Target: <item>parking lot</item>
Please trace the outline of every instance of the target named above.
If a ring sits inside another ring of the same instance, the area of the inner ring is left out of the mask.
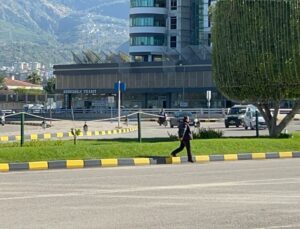
[[[45,133],[68,132],[72,128],[76,128],[83,129],[84,121],[60,121],[56,122],[52,122],[52,127],[44,129],[40,126],[25,126],[25,134],[41,134]],[[171,134],[177,134],[177,127],[171,128],[169,124],[167,127],[161,126],[155,121],[141,121],[141,129],[142,137],[144,138],[167,137]],[[223,131],[225,137],[237,136],[255,136],[257,131],[251,129],[246,130],[242,127],[233,127],[225,128],[224,120],[222,119],[216,122],[202,122],[201,127],[205,128],[209,128]],[[115,129],[118,125],[117,121],[112,122],[106,121],[107,122],[91,121],[86,122],[90,131],[101,130],[110,130]],[[0,126],[0,136],[9,135],[20,135],[20,125],[11,125],[7,124],[4,126]],[[101,138],[137,138],[137,132],[123,134],[107,136],[101,136]],[[300,121],[292,121],[286,129],[289,132],[300,131]],[[268,129],[259,130],[259,135],[268,135]],[[129,126],[137,126],[136,120],[128,122]],[[122,122],[120,126],[127,127],[126,123]],[[192,126],[192,131],[194,128]]]

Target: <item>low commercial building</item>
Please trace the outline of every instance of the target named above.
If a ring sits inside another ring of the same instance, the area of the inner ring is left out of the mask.
[[[117,101],[117,92],[114,87],[115,83],[120,81],[126,85],[126,91],[122,92],[122,106],[129,108],[192,108],[207,107],[206,91],[212,91],[211,107],[226,107],[226,101],[217,90],[212,80],[211,63],[208,61],[204,61],[198,64],[182,65],[176,65],[171,62],[126,63],[118,64],[94,64],[54,65],[54,74],[56,77],[56,85],[57,93],[64,93],[64,108],[101,108],[116,107]]]

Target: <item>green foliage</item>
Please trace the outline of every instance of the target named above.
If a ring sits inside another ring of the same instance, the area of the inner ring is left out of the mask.
[[[170,139],[170,140],[174,141],[178,140],[178,135],[169,133],[170,132],[167,132]]]
[[[82,130],[78,129],[71,128],[71,133],[73,136],[74,141],[74,145],[78,144],[77,143],[77,135],[78,137],[81,133],[81,131]]]
[[[193,132],[193,138],[196,139],[204,139],[221,138],[223,135],[223,131],[219,130],[215,130],[210,128],[195,128],[195,130]]]
[[[44,89],[47,93],[52,94],[55,92],[56,85],[56,81],[54,77],[53,77],[49,79],[48,80],[46,86],[45,85]]]
[[[0,90],[3,86],[5,77],[1,75],[0,76]]]
[[[217,1],[213,11],[213,31],[212,35],[213,49],[213,72],[214,80],[217,86],[224,95],[232,100],[245,102],[266,103],[272,101],[279,101],[285,99],[298,98],[300,93],[300,12],[300,4],[299,0],[266,1],[264,0],[223,0]]]
[[[19,94],[23,94],[34,95],[42,95],[44,92],[42,90],[34,89],[28,89],[18,88],[20,89],[16,89],[12,90]]]
[[[277,137],[280,138],[293,138],[293,134],[286,133],[282,133]]]
[[[28,74],[27,81],[33,84],[37,84],[35,85],[41,84],[42,79],[40,75],[35,71],[33,72],[29,75]]]

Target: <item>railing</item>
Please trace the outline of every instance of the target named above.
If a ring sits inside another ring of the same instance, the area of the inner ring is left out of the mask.
[[[69,119],[84,119],[88,120],[89,119],[110,118],[118,116],[118,110],[115,108],[110,109],[108,108],[96,108],[92,109],[38,109],[14,110],[16,113],[25,111],[28,113],[39,115],[45,117]],[[163,110],[165,111],[169,117],[174,116],[174,113],[179,111],[184,112],[191,112],[195,117],[200,118],[223,118],[226,114],[228,112],[228,108],[213,108],[207,109],[209,108],[167,108]],[[121,108],[121,116],[124,116],[140,111],[145,113],[158,115],[162,110],[158,108],[145,109],[133,108]],[[290,109],[280,109],[279,114],[283,116],[292,110]],[[300,114],[300,109],[297,113]]]

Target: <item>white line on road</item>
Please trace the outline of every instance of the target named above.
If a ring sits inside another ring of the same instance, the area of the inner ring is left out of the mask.
[[[10,197],[4,197],[0,198],[1,201],[10,200],[35,199],[36,198],[70,197],[75,196],[82,196],[102,194],[125,193],[139,192],[152,191],[173,190],[194,189],[214,187],[224,187],[237,186],[270,185],[293,184],[299,184],[300,178],[284,178],[280,179],[276,179],[256,180],[252,180],[236,182],[220,182],[216,183],[198,184],[177,185],[163,186],[140,187],[134,188],[129,188],[113,190],[102,189],[96,190],[81,191],[80,193],[72,192],[60,194],[55,194],[33,195],[26,196]],[[262,182],[265,181],[265,183]]]

